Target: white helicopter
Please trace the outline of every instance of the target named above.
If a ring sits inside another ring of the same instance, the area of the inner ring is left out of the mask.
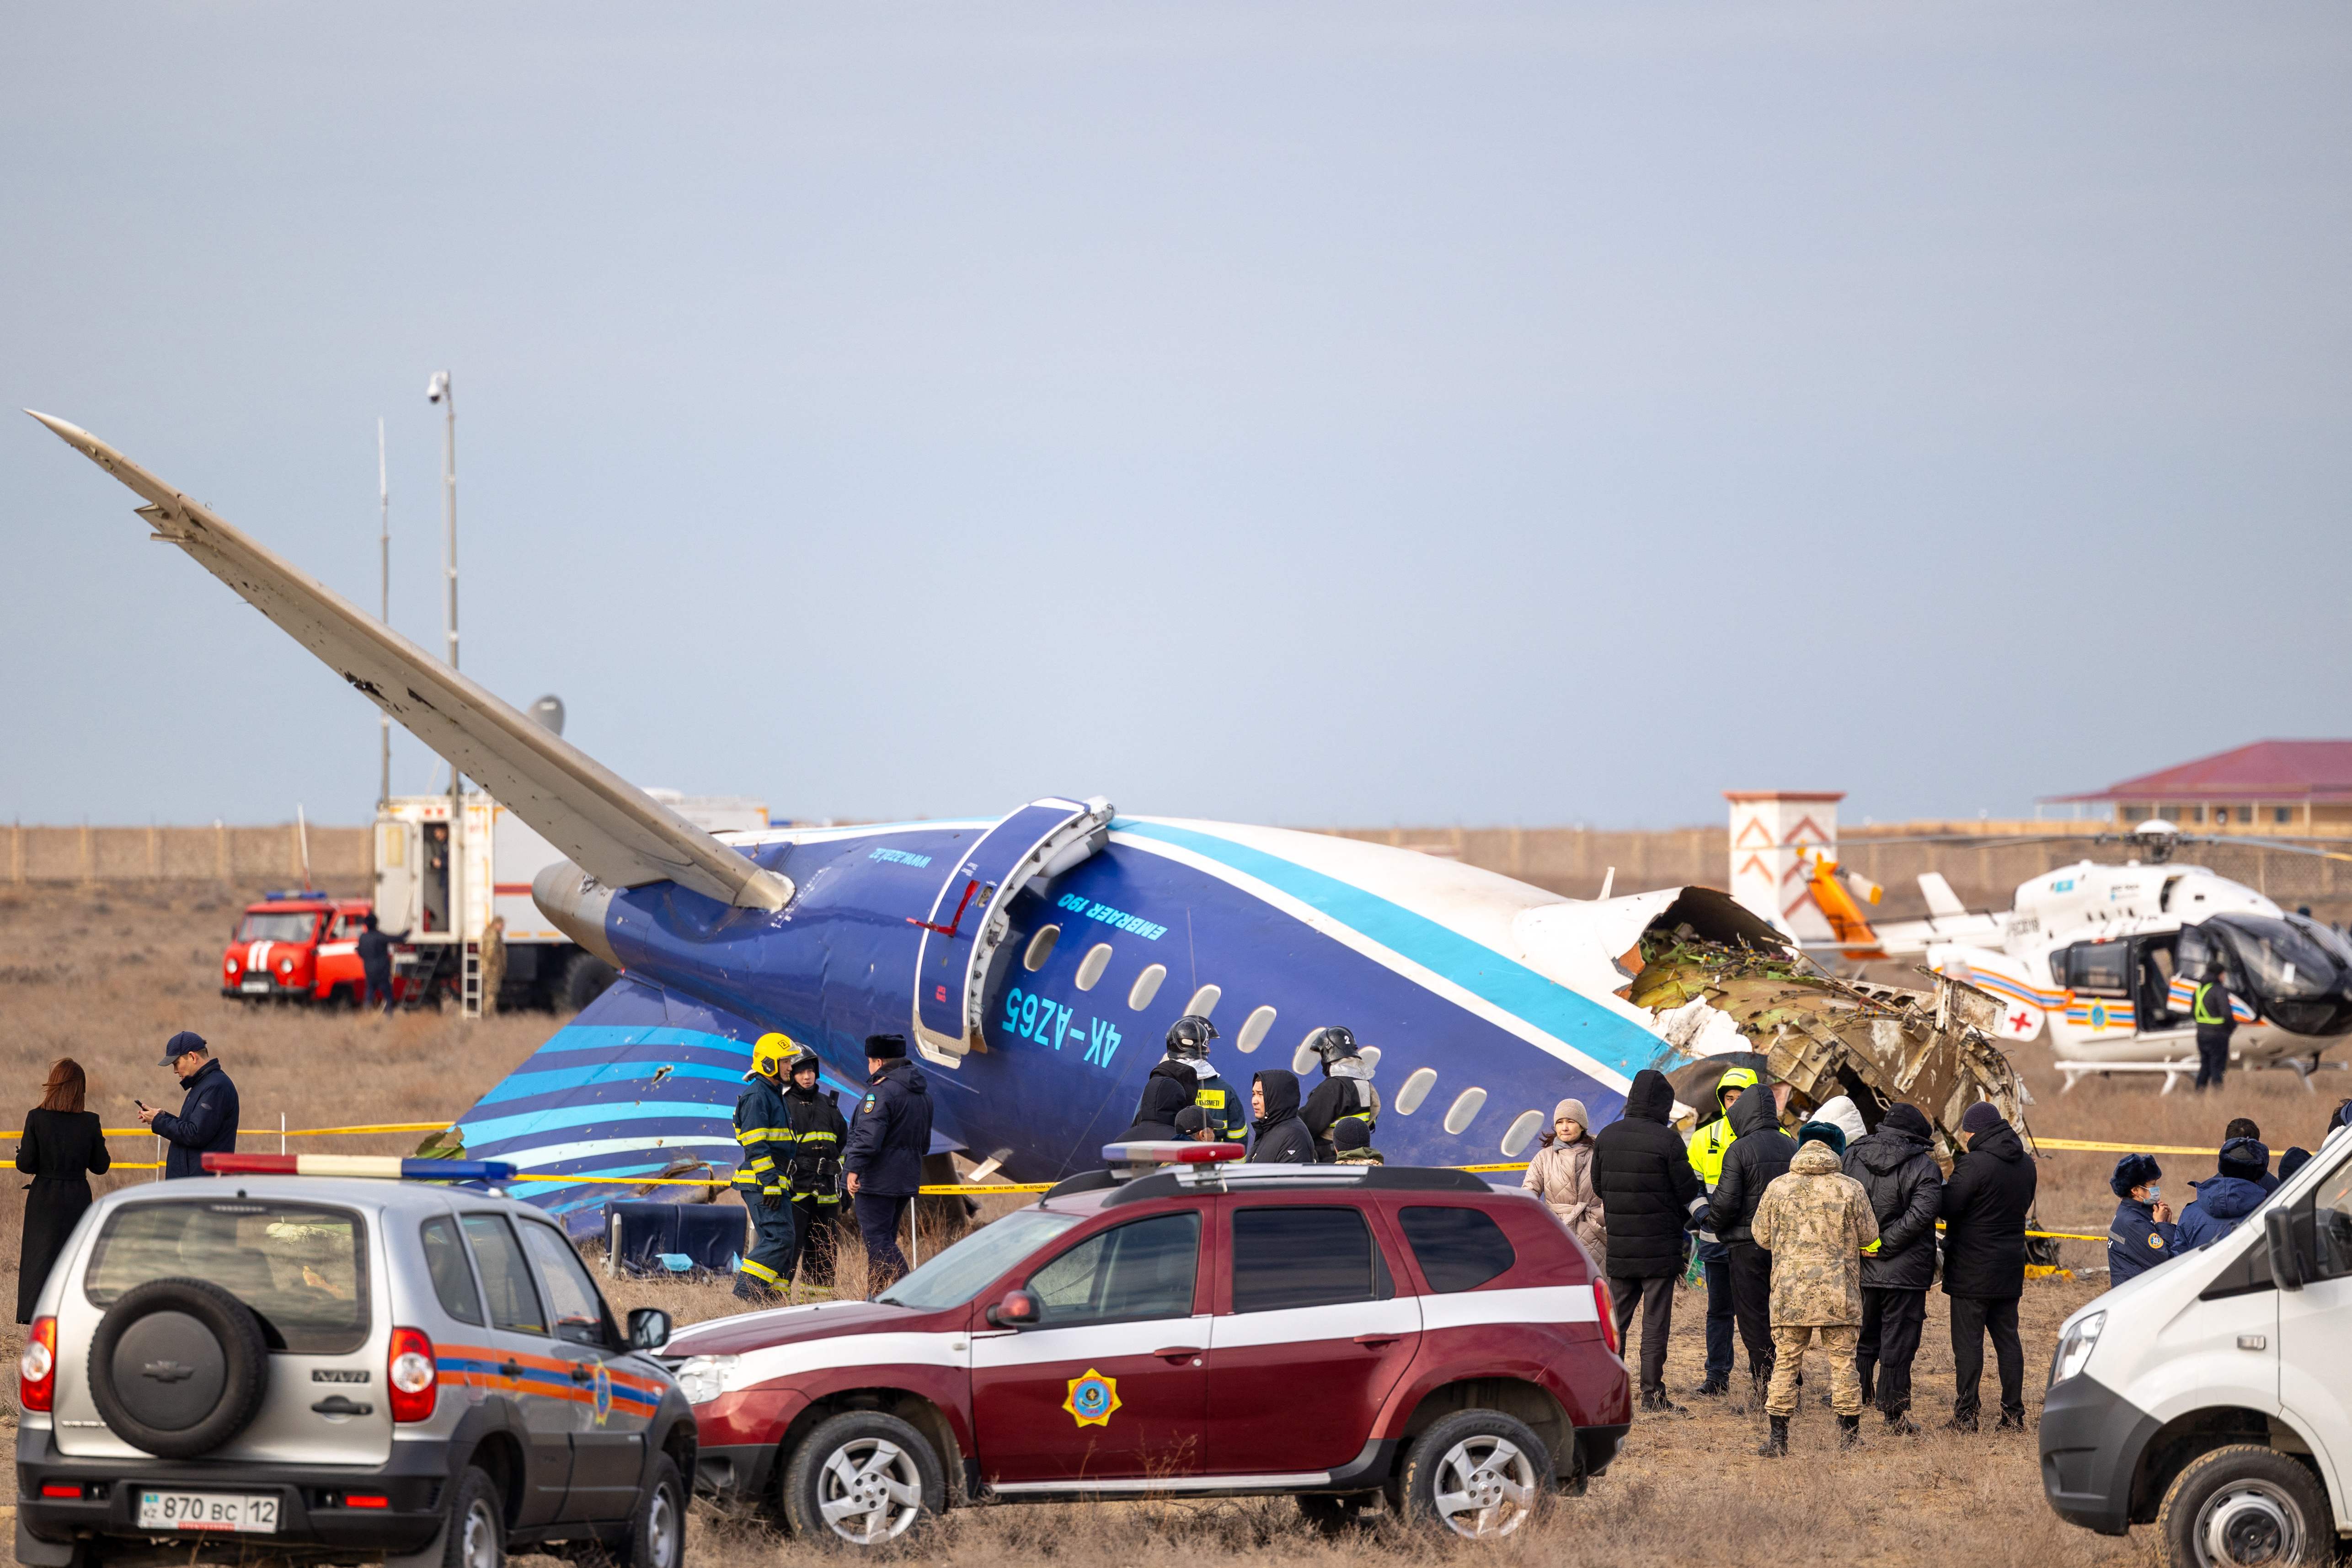
[[[2352,1035],[2352,944],[2335,931],[2205,867],[2172,862],[2184,836],[2174,823],[2157,817],[2122,836],[2139,854],[2121,866],[2082,861],[2021,883],[2008,912],[1969,912],[1939,874],[1918,878],[1931,913],[1924,920],[1840,930],[1849,956],[1874,958],[1920,953],[1937,973],[1966,980],[2006,1003],[1996,1029],[2005,1038],[2029,1042],[2045,1030],[2061,1058],[2098,1063],[2174,1061],[2194,1054],[2193,991],[2211,963],[2221,965],[2239,1025],[2231,1047],[2240,1063],[2306,1067]],[[1825,862],[1814,879],[1856,881]],[[2264,842],[2270,847],[2324,854],[2300,846]],[[1860,884],[1872,903],[1877,889]]]

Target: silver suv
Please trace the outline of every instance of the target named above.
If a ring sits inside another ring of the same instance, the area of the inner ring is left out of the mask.
[[[571,1542],[635,1568],[680,1568],[688,1478],[695,1470],[696,1422],[655,1352],[667,1340],[667,1314],[641,1308],[623,1332],[562,1232],[540,1211],[480,1189],[384,1180],[234,1175],[145,1185],[106,1195],[80,1221],[40,1294],[21,1365],[16,1561],[56,1568],[194,1561],[208,1540],[236,1559],[261,1549],[306,1560],[383,1559],[411,1568],[499,1568],[506,1550]]]

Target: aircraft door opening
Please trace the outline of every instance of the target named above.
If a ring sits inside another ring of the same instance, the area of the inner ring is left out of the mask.
[[[912,1013],[915,1045],[926,1058],[953,1068],[980,1037],[982,990],[991,961],[1007,934],[1010,901],[1033,880],[1055,877],[1087,858],[1106,843],[1115,807],[1099,796],[1082,802],[1049,796],[1022,807],[988,830],[950,869],[923,919],[908,918],[923,931],[918,949]]]

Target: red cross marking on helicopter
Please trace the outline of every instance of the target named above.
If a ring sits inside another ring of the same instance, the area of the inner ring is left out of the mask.
[[[2021,1031],[2029,1027],[2031,1021],[2030,1016],[2021,1011],[2011,1017],[2010,1022],[2012,1028]]]

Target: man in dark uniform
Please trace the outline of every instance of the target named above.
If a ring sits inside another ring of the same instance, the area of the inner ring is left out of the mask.
[[[364,918],[362,933],[355,942],[355,952],[362,965],[365,994],[362,1006],[381,1006],[382,1011],[388,1014],[394,1009],[392,949],[395,942],[405,939],[405,932],[395,938],[381,931],[376,915],[371,913]]]
[[[1321,1059],[1324,1080],[1316,1087],[1298,1114],[1314,1142],[1318,1163],[1332,1163],[1337,1155],[1331,1135],[1333,1126],[1343,1118],[1355,1118],[1365,1122],[1368,1138],[1381,1110],[1380,1099],[1370,1081],[1372,1072],[1350,1030],[1343,1026],[1328,1026],[1316,1031],[1307,1045]]]
[[[795,1219],[794,1251],[778,1271],[788,1281],[798,1267],[812,1285],[831,1286],[841,1212],[842,1147],[847,1126],[832,1094],[821,1089],[819,1058],[803,1047],[789,1064],[789,1086],[782,1095],[794,1140],[787,1181]]]
[[[753,1219],[757,1233],[751,1253],[740,1259],[733,1292],[738,1298],[763,1304],[773,1300],[788,1276],[796,1240],[795,1219],[783,1185],[794,1146],[794,1136],[781,1082],[784,1061],[793,1050],[793,1042],[780,1032],[761,1036],[753,1047],[752,1066],[734,1110],[735,1136],[744,1153],[732,1181]]]
[[[870,1087],[851,1124],[844,1158],[847,1187],[867,1254],[868,1298],[880,1294],[908,1270],[896,1237],[902,1216],[920,1188],[922,1163],[930,1143],[932,1113],[924,1076],[907,1058],[904,1037],[882,1034],[866,1039]]]
[[[217,1061],[210,1057],[207,1042],[193,1031],[180,1031],[168,1040],[159,1065],[173,1068],[184,1089],[184,1104],[177,1115],[138,1102],[138,1118],[168,1143],[163,1175],[166,1180],[204,1175],[201,1158],[205,1152],[235,1152],[240,1111],[238,1090]]]
[[[2202,982],[2195,990],[2192,1007],[2200,1064],[2195,1084],[2197,1090],[2221,1087],[2228,1062],[2230,1040],[2237,1026],[2222,965],[2217,962],[2209,966]]]

